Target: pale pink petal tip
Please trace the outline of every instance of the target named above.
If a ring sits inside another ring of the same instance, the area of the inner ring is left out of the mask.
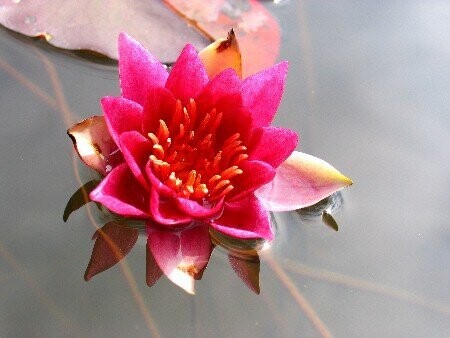
[[[86,119],[70,128],[67,132],[71,138],[77,152],[84,163],[104,176],[106,175],[106,168],[108,157],[117,147],[110,135],[104,118],[103,116],[93,116],[93,117]]]
[[[273,180],[255,191],[255,195],[261,202],[267,210],[274,211],[285,211],[294,210],[309,206],[316,203],[335,192],[352,184],[352,180],[345,176],[327,162],[313,156],[295,151],[276,169],[276,174]]]

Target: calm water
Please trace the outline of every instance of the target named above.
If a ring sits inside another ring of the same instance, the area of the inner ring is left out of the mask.
[[[91,239],[94,230],[84,208],[73,214],[67,223],[63,223],[62,214],[67,200],[80,185],[73,172],[72,145],[66,134],[67,127],[79,119],[100,113],[98,102],[102,96],[118,94],[116,66],[95,63],[69,55],[0,29],[0,208],[2,223],[0,229],[0,337],[59,336],[141,337],[159,334],[164,337],[274,337],[366,336],[417,337],[448,336],[450,329],[450,214],[449,210],[450,80],[450,4],[442,1],[376,2],[351,2],[289,1],[272,12],[280,19],[283,32],[281,59],[290,60],[290,72],[284,100],[274,124],[295,129],[301,136],[300,149],[327,160],[355,181],[355,185],[343,192],[343,208],[334,215],[340,226],[338,233],[324,226],[319,218],[301,218],[293,214],[277,214],[278,235],[270,251],[261,258],[261,295],[253,294],[234,273],[224,252],[216,250],[202,280],[196,284],[196,296],[190,296],[163,277],[152,289],[145,285],[145,238],[141,238],[126,260],[129,274],[117,266],[85,282],[82,277],[93,246]],[[76,160],[84,182],[91,177]]]

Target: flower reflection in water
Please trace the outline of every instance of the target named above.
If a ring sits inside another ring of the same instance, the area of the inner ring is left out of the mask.
[[[101,100],[104,116],[93,116],[73,126],[68,132],[80,157],[86,165],[102,175],[101,182],[88,182],[70,199],[64,214],[65,221],[70,213],[89,201],[94,201],[119,217],[118,221],[108,223],[96,233],[94,250],[86,275],[86,280],[120,261],[136,243],[138,233],[129,223],[139,221],[147,236],[147,283],[152,286],[162,274],[189,293],[194,293],[194,281],[201,278],[215,244],[229,249],[229,262],[242,280],[255,292],[259,292],[259,284],[257,276],[259,272],[258,243],[273,240],[274,233],[270,221],[270,211],[291,211],[314,204],[338,190],[350,185],[352,181],[326,162],[313,156],[295,151],[298,139],[295,131],[270,125],[281,101],[287,72],[287,62],[280,63],[242,80],[241,58],[236,38],[232,30],[227,39],[218,40],[198,53],[189,44],[184,48],[170,73],[154,56],[128,35],[122,33],[119,38],[119,75],[121,90],[121,97],[105,97]]]

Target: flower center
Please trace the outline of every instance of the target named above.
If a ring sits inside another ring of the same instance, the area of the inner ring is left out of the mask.
[[[175,191],[178,196],[201,202],[215,202],[228,194],[234,189],[233,182],[234,178],[244,172],[239,167],[239,163],[249,157],[246,153],[247,148],[242,144],[240,133],[232,134],[221,142],[217,142],[216,132],[221,124],[222,114],[214,108],[208,113],[198,113],[195,100],[191,99],[186,107],[182,107],[181,101],[177,100],[175,110],[170,121],[159,120],[159,126],[156,133],[149,133],[148,137],[153,144],[153,150],[150,157],[153,173],[164,183]]]

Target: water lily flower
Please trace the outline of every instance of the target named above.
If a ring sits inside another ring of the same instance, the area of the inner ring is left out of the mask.
[[[148,230],[149,246],[158,265],[169,278],[181,270],[187,272],[193,278],[204,266],[211,252],[210,242],[196,251],[190,260],[186,258],[199,233],[206,234],[209,227],[229,236],[242,239],[264,238],[272,241],[273,235],[269,219],[269,211],[293,210],[315,203],[352,182],[327,163],[312,156],[295,151],[299,137],[294,131],[270,125],[278,108],[283,93],[288,66],[287,62],[282,62],[242,80],[240,54],[235,35],[231,32],[228,38],[217,41],[199,53],[190,45],[185,46],[170,72],[149,52],[131,37],[122,32],[119,38],[119,72],[121,97],[105,97],[101,100],[104,116],[91,117],[68,130],[82,161],[105,177],[90,195],[90,199],[100,203],[113,212],[126,217],[145,220]],[[180,235],[160,232],[167,230],[178,231],[199,228]],[[185,267],[179,268],[182,261]]]

